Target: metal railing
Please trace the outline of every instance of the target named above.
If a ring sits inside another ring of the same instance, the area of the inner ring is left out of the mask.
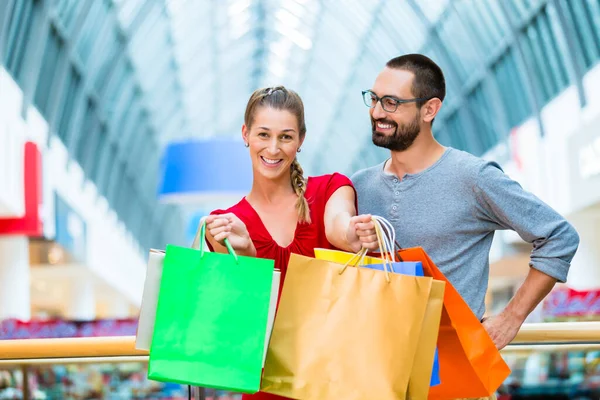
[[[62,364],[144,362],[148,362],[148,352],[134,349],[135,336],[130,336],[113,337],[69,338],[37,339],[0,340],[0,368],[9,368],[20,369],[27,373],[28,368],[37,365]],[[600,349],[600,321],[598,322],[567,322],[524,324],[513,342],[501,351],[504,353],[570,351],[580,351]]]
[[[148,361],[148,351],[136,350],[134,345],[135,337],[131,336],[113,337],[69,338],[0,340],[0,365],[46,364],[69,363],[103,362]],[[513,342],[503,350],[503,352],[526,351],[544,351],[559,348],[563,350],[600,348],[600,321],[596,322],[567,322],[524,324]]]

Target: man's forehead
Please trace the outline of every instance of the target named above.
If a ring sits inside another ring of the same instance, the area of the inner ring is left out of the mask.
[[[398,96],[411,93],[412,86],[412,82],[414,78],[414,74],[410,71],[387,68],[387,66],[377,77],[373,86],[373,90],[378,96],[389,95],[394,95]]]

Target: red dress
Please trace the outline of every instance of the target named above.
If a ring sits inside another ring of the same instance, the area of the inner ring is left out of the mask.
[[[260,258],[266,258],[275,260],[275,267],[281,271],[280,294],[285,277],[287,266],[291,253],[314,257],[314,248],[334,248],[326,239],[324,217],[326,203],[334,192],[342,186],[352,186],[351,180],[343,175],[335,173],[334,174],[308,178],[305,195],[309,205],[311,220],[311,224],[297,224],[293,241],[286,247],[279,246],[271,236],[262,222],[258,214],[245,198],[235,205],[226,210],[215,210],[211,214],[233,213],[245,223],[256,250],[256,256]],[[243,395],[241,400],[264,400],[287,399],[284,397],[260,392],[253,395]]]

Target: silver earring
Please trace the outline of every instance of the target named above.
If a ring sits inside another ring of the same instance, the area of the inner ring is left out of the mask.
[[[246,141],[244,145],[247,149],[249,147],[249,143],[247,142]]]
[[[298,148],[297,151],[297,153],[300,153],[301,152],[301,148]]]

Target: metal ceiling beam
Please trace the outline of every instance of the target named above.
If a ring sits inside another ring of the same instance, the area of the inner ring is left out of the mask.
[[[302,71],[302,77],[299,83],[298,88],[298,92],[301,93],[303,92],[307,84],[310,70],[309,66],[313,63],[315,57],[314,56],[315,51],[314,50],[316,40],[320,37],[320,33],[322,29],[323,25],[323,19],[325,4],[324,0],[318,0],[318,7],[317,16],[314,24],[313,33],[312,37],[313,47],[306,58],[304,63],[304,67],[298,71]]]
[[[265,73],[265,65],[268,49],[266,25],[267,17],[267,8],[265,4],[265,0],[255,0],[253,11],[256,17],[257,22],[253,30],[254,31],[254,35],[257,45],[256,49],[252,57],[253,67],[251,74],[251,90],[257,89],[261,83]]]
[[[576,52],[577,44],[575,29],[572,20],[566,18],[567,12],[564,3],[558,0],[551,0],[552,5],[555,7],[561,31],[567,44],[567,53],[566,62],[571,78],[577,89],[577,91],[581,108],[585,107],[587,103],[586,95],[583,85],[583,78],[585,74],[585,67],[581,59]]]
[[[490,82],[488,87],[491,89],[490,103],[493,109],[493,112],[496,117],[495,119],[499,124],[498,128],[490,127],[500,132],[497,133],[508,135],[511,128],[506,107],[502,101],[501,93],[501,89],[497,80],[492,78],[492,65],[496,62],[497,58],[491,59],[486,57],[482,54],[479,55],[485,59],[478,75],[479,77],[475,85],[467,81],[461,89],[462,94],[461,98],[465,99],[463,104],[468,104],[468,96],[478,85],[482,85],[484,81]],[[481,42],[477,33],[470,22],[466,20],[456,6],[456,2],[452,0],[451,6],[466,31],[473,40]],[[460,107],[457,102],[456,108]],[[479,117],[475,113],[474,117]]]
[[[160,7],[160,16],[157,18],[163,18],[168,26],[168,17],[165,12],[164,5],[156,0],[145,1],[132,22],[128,28],[121,27],[126,33],[127,40],[124,45],[125,51],[129,60],[133,60],[133,54],[136,50],[132,48],[132,40],[138,32],[144,22],[148,17],[153,7]],[[152,111],[150,105],[150,100],[148,96],[152,96],[152,94],[143,93],[142,100],[143,108],[147,110],[149,116]],[[148,118],[148,123],[153,129],[155,135],[162,131],[162,127],[157,125],[152,118]],[[170,61],[169,65],[171,73],[177,74],[174,68],[175,64],[173,50],[169,55]],[[137,71],[134,66],[133,73],[133,77],[138,87],[142,88]],[[175,81],[180,94],[180,98],[183,96],[181,86]],[[113,13],[118,25],[117,11],[115,7]],[[167,44],[170,44],[170,38],[167,38]],[[167,32],[171,31],[167,27]],[[130,65],[135,65],[130,61]]]
[[[128,27],[123,27],[124,33],[130,38],[136,33],[144,21],[145,21],[153,7],[158,5],[157,0],[145,0]],[[115,9],[119,6],[117,4],[113,4],[111,8]],[[118,22],[119,20],[115,13]]]
[[[485,78],[487,66],[492,66],[508,52],[514,45],[514,37],[509,36],[505,36],[487,56],[484,61],[484,67],[477,69],[471,74],[469,79],[465,83],[463,92],[469,93],[474,88],[479,85],[484,78]],[[539,1],[535,7],[521,21],[516,24],[517,31],[520,31],[529,26],[545,6],[548,0],[537,0]],[[485,5],[488,3],[482,2],[481,4]],[[460,13],[457,12],[460,18]],[[450,107],[454,107],[452,104]]]
[[[113,7],[113,14],[122,32],[126,32],[121,36],[125,39],[123,44],[124,52],[131,66],[132,53],[131,40],[150,13],[152,7],[161,7],[161,16],[158,18],[164,18],[167,25],[168,36],[166,39],[168,45],[173,46],[172,35],[169,24],[170,20],[163,5],[154,0],[145,1],[135,18],[133,22],[126,31],[118,22],[117,11]],[[165,133],[165,126],[160,126],[155,123],[155,119],[150,116],[152,111],[149,105],[151,102],[145,93],[141,99],[142,104],[143,114],[147,115],[146,122],[152,133],[148,138],[146,129],[138,129],[136,134],[156,143],[158,132]],[[175,77],[174,87],[178,91],[179,95],[177,102],[182,114],[182,118],[186,118],[182,105],[183,89],[179,79],[178,67],[175,60],[174,50],[170,50],[170,71]],[[159,164],[160,153],[153,157],[147,159],[147,170],[156,170],[151,166]],[[142,178],[137,176],[136,183],[138,190],[143,191],[145,184]],[[134,68],[132,79],[134,79],[138,88],[141,87],[138,77]],[[134,168],[135,160],[127,160],[127,166],[126,170]],[[119,151],[121,157],[127,157],[127,151],[123,152]]]
[[[445,104],[446,114],[440,121],[444,125],[444,119],[456,112],[464,103],[460,100],[467,97],[477,86],[481,85],[483,81],[490,80],[492,85],[493,94],[499,94],[499,90],[498,82],[494,79],[490,79],[492,68],[515,44],[515,36],[508,35],[503,38],[488,55],[480,67],[470,74],[470,78],[464,83],[461,89],[461,95],[454,99],[448,99]],[[517,24],[517,32],[525,29],[537,16],[545,6],[548,0],[540,0],[540,2],[530,10],[528,14]],[[493,106],[496,112],[501,112],[499,106],[504,110],[504,117],[507,125],[500,128],[507,132],[512,128],[509,123],[506,110],[506,106],[502,103],[501,98],[492,98],[492,102],[499,103]],[[465,23],[465,29],[472,29],[469,23]],[[456,10],[458,16],[461,18],[461,13]],[[473,37],[476,38],[477,34],[473,32]],[[453,3],[454,8],[457,5]]]
[[[520,28],[518,22],[513,20],[508,9],[508,5],[504,1],[500,1],[499,5],[510,28],[508,36],[511,43],[511,47],[515,47],[517,56],[516,61],[520,70],[524,73],[525,77],[523,84],[535,116],[540,134],[543,138],[545,129],[542,122],[541,115],[542,102],[534,88],[533,83],[535,79],[533,75],[533,69],[528,61],[520,41],[519,38]],[[539,11],[546,4],[548,0],[540,0]]]
[[[219,71],[220,72],[218,37],[217,32],[219,11],[222,6],[221,0],[206,0],[210,2],[210,20],[211,30],[214,34],[210,36],[210,44],[212,59],[212,64],[213,76],[215,77],[210,95],[213,100],[210,104],[211,109],[209,114],[213,117],[209,119],[209,124],[204,128],[207,129],[214,130],[216,126],[215,123],[218,123],[221,112],[220,107],[221,102],[220,79]]]
[[[50,11],[51,7],[48,1],[41,1],[37,3],[31,3],[33,8],[30,37],[27,46],[28,47],[23,58],[22,65],[27,66],[24,70],[20,84],[23,94],[22,111],[24,115],[31,104],[35,95],[36,89],[39,82],[38,78],[41,70],[45,50],[43,47],[47,42],[47,38],[50,31],[51,22]],[[35,23],[36,19],[42,23]]]
[[[9,33],[10,20],[16,0],[6,0],[4,1],[0,1],[0,64],[3,64],[5,59],[5,44],[7,41],[8,31]]]
[[[331,120],[327,122],[327,127],[323,132],[331,132],[337,116],[345,104],[344,99],[348,94],[351,83],[356,75],[360,61],[365,53],[372,29],[379,20],[379,16],[386,2],[385,0],[379,0],[373,9],[370,22],[360,38],[351,68],[340,89],[340,93],[332,103],[335,108],[332,114]],[[311,166],[318,166],[322,164],[319,159],[323,156],[322,152],[327,151],[329,141],[336,139],[331,135],[326,135],[321,141],[319,148],[324,149],[315,153],[311,160]]]
[[[178,30],[182,29],[182,24],[185,32],[189,31],[190,25],[192,28],[198,25],[198,18],[202,17],[207,18],[198,11],[202,9],[206,14],[206,3],[202,1],[192,0],[186,0],[186,2],[180,5],[180,9],[177,10],[177,15],[173,14],[168,14],[170,19],[173,21],[177,20],[177,25],[170,24],[173,30]]]
[[[451,81],[456,82],[458,87],[462,87],[463,82],[461,82],[460,75],[455,59],[449,52],[447,48],[441,40],[439,30],[441,25],[448,15],[453,0],[449,0],[447,5],[439,19],[435,22],[431,23],[416,0],[406,0],[413,11],[417,16],[423,25],[427,27],[427,35],[426,44],[428,40],[437,50],[445,63],[448,67],[444,73]],[[480,137],[477,133],[477,126],[473,112],[470,107],[463,107],[467,103],[465,94],[459,91],[459,96],[457,102],[463,106],[460,109],[466,123],[466,135],[472,140],[479,143],[480,147],[484,147]]]
[[[104,187],[106,198],[113,201],[115,197],[115,180],[121,167],[125,170],[133,168],[128,163],[135,161],[128,159],[127,153],[121,151],[115,144],[107,143],[105,151],[103,156],[113,167],[106,170],[96,183],[100,190]],[[114,24],[118,32],[119,37],[122,41],[122,56],[127,64],[131,66],[132,53],[131,42],[132,38],[148,15],[153,6],[162,6],[154,0],[150,0],[143,3],[142,7],[134,18],[134,22],[125,30],[119,23],[116,6],[113,3],[108,12],[109,18],[113,18]],[[158,153],[148,160],[148,167],[145,171],[157,171],[160,156]],[[156,133],[161,128],[154,126],[152,120],[148,117],[146,120],[153,135],[149,140],[156,141]],[[141,177],[137,177],[135,185],[138,191],[143,192],[145,186],[144,181]],[[134,70],[130,78],[134,81],[134,85],[138,88],[141,87],[139,79]],[[144,96],[141,100],[142,110],[148,111],[148,99]],[[110,79],[116,79],[115,72],[118,68],[112,68]],[[157,205],[155,197],[151,197],[150,203]]]

